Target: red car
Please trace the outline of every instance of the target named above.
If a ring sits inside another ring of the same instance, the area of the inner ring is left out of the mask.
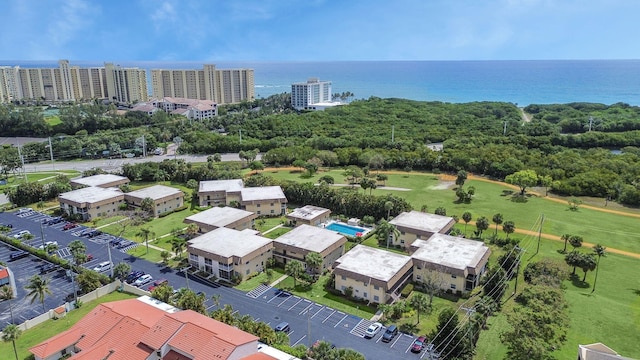
[[[68,222],[70,223],[68,223],[63,226],[63,230],[69,230],[74,228],[78,226],[76,223]]]
[[[164,279],[160,279],[162,280],[156,280],[149,286],[147,290],[150,292],[154,290],[157,287],[166,284],[168,284],[168,280]]]
[[[424,336],[419,336],[414,342],[411,348],[411,352],[415,353],[419,353],[423,350],[426,345],[425,343],[426,341],[426,337]]]

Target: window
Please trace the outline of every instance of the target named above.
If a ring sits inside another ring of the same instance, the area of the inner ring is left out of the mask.
[[[379,290],[379,286],[375,285],[374,284],[374,289],[377,290]]]
[[[342,280],[346,280],[346,276],[342,275],[341,278]]]
[[[416,278],[417,280],[421,280],[421,276],[419,275],[417,275]]]
[[[270,206],[274,206],[274,203],[271,203]]]
[[[458,278],[457,277],[457,276],[453,274],[450,276],[454,279]]]
[[[262,213],[259,211],[257,211],[257,215],[260,215]]]
[[[450,288],[452,289],[456,289],[456,285],[454,284],[450,284]]]
[[[250,271],[248,268],[246,271],[246,275],[249,275]]]
[[[96,209],[100,209],[100,206],[97,206]]]
[[[276,212],[273,210],[271,210],[270,213],[273,214]]]
[[[262,205],[258,203],[256,206],[258,208],[262,207],[260,206]]]
[[[347,289],[346,288],[343,284],[341,287],[342,292],[343,291]]]
[[[379,296],[378,295],[374,295],[374,301],[379,302]]]
[[[363,295],[364,298],[367,298],[368,296],[366,292],[364,292]]]

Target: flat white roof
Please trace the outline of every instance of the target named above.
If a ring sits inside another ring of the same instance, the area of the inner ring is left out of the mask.
[[[126,195],[143,199],[148,197],[154,200],[160,199],[169,196],[183,194],[181,190],[175,188],[162,185],[156,185],[129,192]]]
[[[426,240],[413,242],[412,246],[417,246],[418,248],[410,257],[423,261],[456,269],[464,270],[468,267],[475,268],[489,249],[483,242],[442,234],[436,233]]]
[[[74,179],[70,180],[74,183],[90,186],[98,187],[102,185],[107,184],[114,182],[126,180],[128,183],[129,179],[125,177],[112,174],[98,174],[96,175]]]
[[[242,201],[256,201],[265,200],[286,199],[282,189],[280,186],[268,186],[264,187],[250,187],[241,189],[241,197]]]
[[[341,240],[346,242],[346,238],[342,235],[335,232],[314,226],[303,224],[273,240],[276,243],[293,246],[313,252],[321,253],[323,251]]]
[[[369,277],[387,282],[401,270],[407,263],[412,261],[411,257],[379,249],[374,248],[364,245],[357,245],[336,261],[340,263],[335,269],[342,269]]]
[[[222,227],[247,217],[254,216],[255,213],[230,207],[214,207],[212,208],[189,216],[184,220],[189,220],[213,226]]]
[[[388,223],[395,225],[414,229],[433,233],[437,233],[447,226],[454,218],[445,216],[444,216],[416,211],[411,211],[409,212],[403,212],[390,221]]]
[[[231,179],[229,180],[222,180],[200,181],[199,184],[199,192],[221,191],[232,192],[239,191],[244,188],[244,184],[242,179]]]
[[[293,211],[286,216],[288,216],[300,219],[311,220],[325,213],[330,212],[330,210],[325,208],[309,205],[299,208],[297,208]]]
[[[254,230],[249,229],[240,231],[222,227],[208,232],[193,239],[188,242],[191,247],[227,258],[234,256],[241,257],[245,256],[258,249],[264,246],[272,243],[272,240],[255,234]]]
[[[123,193],[121,191],[109,188],[108,189],[97,187],[87,187],[63,193],[59,195],[59,199],[61,199],[78,203],[93,203],[102,201],[118,197],[123,197]]]

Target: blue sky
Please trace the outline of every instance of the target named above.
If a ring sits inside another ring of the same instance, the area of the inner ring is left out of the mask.
[[[640,1],[633,0],[286,0],[13,0],[4,2],[0,20],[0,60],[49,60],[66,59],[78,61],[281,61],[382,60],[517,60],[550,59],[640,59],[640,50],[636,37],[640,32],[637,17],[640,12]]]

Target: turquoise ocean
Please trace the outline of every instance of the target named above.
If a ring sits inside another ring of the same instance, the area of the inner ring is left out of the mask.
[[[271,95],[290,91],[292,83],[304,81],[313,77],[331,81],[333,93],[349,91],[355,94],[355,99],[364,99],[374,96],[384,98],[403,98],[415,100],[452,102],[457,103],[477,101],[501,101],[514,103],[518,105],[578,102],[592,102],[610,104],[621,102],[633,105],[640,105],[640,60],[537,60],[533,61],[408,61],[304,62],[233,62],[211,61],[206,62],[216,64],[217,68],[253,68],[255,72],[255,89],[257,97],[267,97]],[[124,61],[115,63],[125,66],[135,66],[148,69],[163,68],[201,68],[204,62],[149,62]],[[57,67],[56,61],[40,62],[0,61],[0,65],[28,67]],[[70,61],[72,66],[103,66],[102,62]]]

